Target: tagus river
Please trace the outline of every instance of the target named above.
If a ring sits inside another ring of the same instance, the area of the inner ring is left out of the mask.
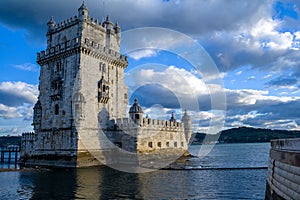
[[[192,157],[190,167],[187,163],[187,168],[193,170],[161,170],[148,173],[136,174],[121,172],[104,166],[87,168],[73,169],[26,169],[10,172],[0,172],[0,199],[98,199],[264,199],[267,168],[268,155],[270,143],[255,143],[253,144],[223,144],[215,145],[212,151],[205,157],[201,159]],[[197,155],[199,147],[198,145],[189,147],[192,154]]]

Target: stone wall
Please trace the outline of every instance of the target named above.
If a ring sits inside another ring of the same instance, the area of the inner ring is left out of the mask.
[[[283,139],[281,140],[277,140],[271,141],[270,158],[269,157],[268,170],[266,191],[266,198],[271,200],[276,199],[300,199],[300,139]]]
[[[22,147],[20,164],[27,166],[35,166],[37,165],[42,166],[65,167],[77,167],[107,164],[108,156],[112,146],[105,137],[105,135],[98,132],[98,130],[89,130],[77,130],[83,135],[77,135],[76,131],[64,130],[47,131],[36,133],[31,132],[22,134]]]
[[[110,124],[112,124],[115,126],[113,131],[108,132],[110,136],[109,137],[114,143],[119,142],[122,144],[122,148],[129,151],[136,151],[139,153],[153,152],[153,151],[165,149],[178,149],[187,150],[188,146],[188,142],[186,139],[184,127],[183,123],[177,122],[172,122],[165,120],[159,120],[147,118],[143,118],[141,121],[141,124],[138,124],[129,118],[120,118],[115,120],[111,120]],[[116,131],[117,135],[113,132]],[[115,135],[115,137],[112,136]]]

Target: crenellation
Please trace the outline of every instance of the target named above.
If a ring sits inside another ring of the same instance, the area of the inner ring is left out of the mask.
[[[159,131],[164,130],[172,131],[176,131],[180,130],[184,128],[182,123],[178,122],[175,122],[175,123],[164,120],[159,120],[147,118],[143,118],[142,122],[139,126],[141,127],[139,128],[151,128],[151,130],[155,130]],[[117,118],[119,119],[114,119],[113,124],[116,124],[119,129],[127,129],[131,128],[136,127],[136,125],[133,121],[128,118]]]
[[[80,39],[76,37],[63,43],[58,44],[54,47],[47,48],[46,51],[42,51],[38,53],[37,54],[37,61],[47,58],[54,55],[62,53],[65,50],[72,50],[70,49],[81,47],[79,46],[85,47],[94,51],[95,55],[99,55],[98,57],[104,53],[108,56],[113,58],[113,59],[117,58],[120,62],[124,62],[127,63],[128,61],[128,57],[121,54],[120,53],[101,45],[100,43],[96,43],[95,41],[91,41],[87,38],[84,39],[84,43],[80,44]],[[67,43],[67,47],[66,49],[66,45]]]

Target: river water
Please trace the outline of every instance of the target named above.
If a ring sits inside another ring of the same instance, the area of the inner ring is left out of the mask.
[[[162,170],[146,173],[138,174],[121,172],[104,166],[75,169],[26,169],[10,172],[0,172],[0,199],[88,199],[264,199],[266,175],[267,175],[267,168],[268,156],[270,145],[269,143],[255,143],[251,144],[221,144],[215,145],[211,152],[203,158],[193,158],[185,165],[189,170]],[[194,155],[198,155],[199,148],[198,144],[190,147],[190,152]]]

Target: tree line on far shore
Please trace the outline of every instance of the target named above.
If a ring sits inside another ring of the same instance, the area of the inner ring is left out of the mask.
[[[245,127],[238,127],[240,128],[235,128],[222,131],[218,134],[220,134],[217,143],[250,143],[265,142],[269,142],[272,140],[277,139],[296,138],[300,138],[300,131],[277,130],[265,129],[257,128]],[[205,137],[205,142],[208,143],[217,142],[210,139],[209,135],[208,135],[204,133],[194,133],[194,136],[192,144],[202,144]]]

